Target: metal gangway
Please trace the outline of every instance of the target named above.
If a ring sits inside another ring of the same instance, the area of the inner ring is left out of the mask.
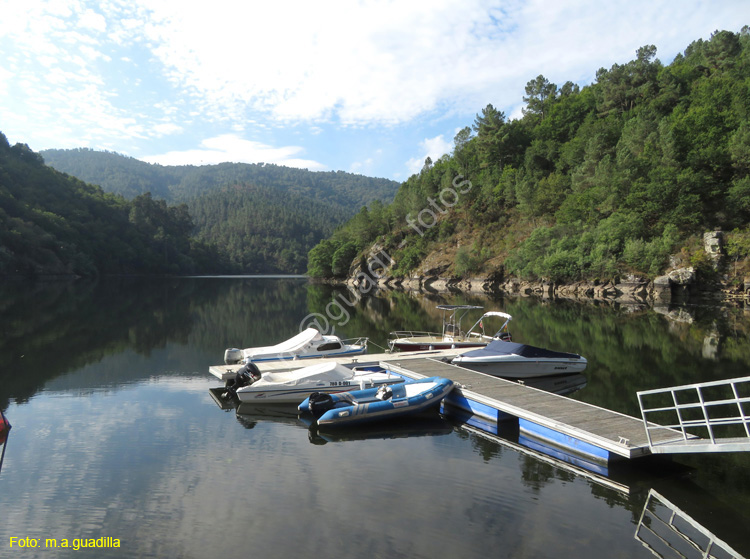
[[[643,391],[637,393],[641,414],[648,438],[650,448],[653,453],[685,453],[750,451],[750,376],[734,379],[693,384],[667,388]],[[654,439],[654,434],[660,431],[672,431],[673,437],[660,437],[657,443]]]

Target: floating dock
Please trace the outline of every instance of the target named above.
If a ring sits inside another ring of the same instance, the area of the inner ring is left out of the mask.
[[[409,378],[440,376],[449,378],[459,385],[444,399],[446,413],[450,414],[450,407],[454,407],[494,423],[509,420],[518,421],[519,434],[530,436],[551,447],[574,453],[594,462],[605,463],[619,459],[632,459],[652,454],[643,420],[507,380],[462,368],[436,359],[427,358],[404,360],[391,355],[390,359],[381,361],[381,365]],[[674,438],[671,434],[664,432],[663,437]]]
[[[407,378],[415,379],[434,376],[452,379],[457,385],[444,401],[443,411],[450,416],[452,411],[462,411],[482,420],[491,428],[501,422],[516,421],[520,436],[529,438],[533,444],[541,444],[551,449],[573,454],[589,462],[606,465],[613,461],[638,458],[652,454],[643,420],[528,386],[518,382],[503,379],[450,364],[442,360],[465,351],[457,349],[413,352],[373,354],[325,359],[314,359],[315,363],[333,361],[346,365],[379,365]],[[269,371],[291,370],[311,365],[310,360],[285,360],[258,364],[262,372]],[[241,365],[217,365],[210,367],[209,372],[221,380],[233,378]],[[652,442],[674,439],[674,433],[664,431],[656,435],[652,434]]]

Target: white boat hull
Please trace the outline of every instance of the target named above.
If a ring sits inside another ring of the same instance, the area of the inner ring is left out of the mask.
[[[373,388],[385,385],[403,382],[403,378],[389,371],[361,370],[357,371],[335,363],[322,363],[292,371],[263,373],[260,379],[252,384],[236,389],[236,396],[241,403],[264,403],[299,404],[313,392],[336,393]]]
[[[526,378],[579,373],[585,370],[587,365],[586,358],[565,360],[542,359],[536,360],[529,360],[522,358],[518,360],[500,360],[491,362],[463,361],[454,359],[453,363],[466,368],[494,376],[505,378]]]
[[[586,358],[578,354],[553,351],[523,344],[495,340],[484,348],[463,353],[452,360],[453,364],[490,375],[512,379],[527,378],[558,375],[564,375],[583,372],[588,364]]]

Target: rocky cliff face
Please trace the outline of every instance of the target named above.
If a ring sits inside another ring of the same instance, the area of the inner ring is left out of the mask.
[[[704,283],[699,282],[694,268],[689,266],[678,267],[681,262],[677,259],[671,261],[672,269],[666,274],[651,280],[636,276],[630,276],[608,281],[584,281],[567,284],[539,281],[533,282],[505,276],[502,271],[476,277],[457,277],[450,275],[450,266],[445,264],[433,267],[405,278],[395,277],[392,272],[395,263],[387,253],[386,247],[375,244],[365,257],[358,260],[352,267],[345,283],[364,294],[374,289],[414,290],[428,292],[455,292],[513,294],[523,296],[531,296],[599,300],[607,300],[615,302],[649,304],[682,303],[699,299],[733,299],[750,297],[750,277],[745,281],[744,286],[733,288],[722,282]],[[705,236],[706,250],[717,269],[721,262],[720,236],[713,233]]]

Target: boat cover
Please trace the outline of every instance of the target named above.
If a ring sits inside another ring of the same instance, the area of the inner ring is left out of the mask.
[[[313,328],[308,328],[295,336],[285,341],[273,346],[253,348],[248,348],[243,350],[243,355],[245,358],[260,354],[265,355],[270,354],[293,353],[300,350],[313,341],[323,340],[323,337],[319,331]]]
[[[500,355],[518,355],[529,359],[550,358],[568,358],[579,359],[580,355],[571,353],[559,352],[537,347],[523,344],[498,340],[494,340],[484,347],[480,349],[474,350],[461,354],[462,357],[479,358],[487,358]]]
[[[329,383],[328,382],[351,380],[354,374],[353,370],[335,362],[321,363],[296,370],[287,372],[272,372],[264,373],[261,380],[256,382],[253,386],[257,386],[261,383],[270,383],[277,384],[282,383],[287,386],[295,386],[301,384],[306,384],[313,383],[317,381]]]

